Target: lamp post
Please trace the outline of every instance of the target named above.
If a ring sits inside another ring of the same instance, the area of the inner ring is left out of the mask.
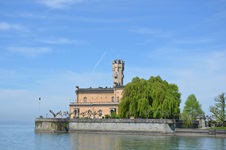
[[[40,116],[40,108],[41,98],[39,96],[39,118]]]

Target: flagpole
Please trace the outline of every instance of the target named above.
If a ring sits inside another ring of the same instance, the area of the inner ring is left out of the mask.
[[[40,106],[41,98],[39,96],[39,118],[40,116]]]

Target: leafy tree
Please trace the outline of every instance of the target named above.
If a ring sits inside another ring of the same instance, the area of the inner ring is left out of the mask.
[[[216,102],[214,106],[210,106],[210,112],[214,114],[212,115],[217,119],[215,120],[221,122],[221,123],[223,127],[223,124],[225,120],[226,116],[225,111],[226,102],[225,101],[226,98],[225,93],[223,93],[221,94],[217,97],[215,98],[215,102]]]
[[[199,104],[198,100],[197,100],[195,95],[194,94],[190,94],[192,95],[189,95],[185,103],[184,110],[183,108],[183,113],[188,115],[188,118],[189,116],[191,120],[197,120],[195,119],[199,116],[197,115],[204,114],[203,110],[201,108],[201,104]],[[184,116],[186,115],[181,115]]]
[[[137,110],[139,114],[138,115],[139,117],[144,118],[148,118],[150,110],[150,106],[148,100],[149,99],[141,98],[138,102],[138,106]]]
[[[183,120],[183,127],[190,127],[192,124],[192,119],[188,114],[183,112],[181,115],[181,119]]]
[[[141,79],[137,77],[133,78],[132,82],[128,83],[125,87],[123,91],[123,95],[121,103],[119,105],[119,116],[122,118],[128,118],[131,116],[143,118],[174,118],[179,117],[180,111],[179,106],[181,101],[180,98],[181,94],[179,93],[177,85],[173,84],[169,84],[166,80],[162,80],[160,76],[156,76],[158,77],[150,77],[150,79],[149,80]]]

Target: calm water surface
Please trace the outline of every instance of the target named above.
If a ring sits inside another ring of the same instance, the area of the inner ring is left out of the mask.
[[[19,125],[14,125],[4,124],[0,123],[0,150],[56,150],[60,149],[67,150],[105,150],[151,150],[149,149],[158,150],[166,149],[168,150],[172,149],[173,150],[188,150],[192,149],[205,150],[209,149],[212,150],[221,150],[226,149],[226,138],[219,138],[197,137],[187,137],[165,136],[139,135],[133,134],[121,134],[99,133],[81,133],[59,134],[34,134],[34,125],[25,125],[27,124]]]

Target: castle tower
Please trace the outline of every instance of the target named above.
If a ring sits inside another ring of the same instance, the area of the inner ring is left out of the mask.
[[[117,60],[113,60],[112,64],[113,78],[113,84],[114,88],[116,86],[122,86],[123,84],[124,73],[123,75],[124,68],[124,62],[123,60],[115,59]]]

